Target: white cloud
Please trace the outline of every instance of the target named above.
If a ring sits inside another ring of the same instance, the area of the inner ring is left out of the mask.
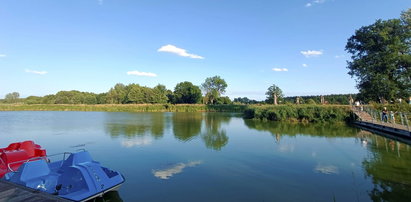
[[[176,47],[176,46],[168,44],[168,45],[163,46],[156,51],[161,52],[167,52],[176,54],[183,57],[187,57],[195,59],[204,59],[204,57],[197,55],[189,53],[184,49]]]
[[[314,0],[310,2],[305,5],[305,7],[310,7],[314,5],[315,4],[321,4],[326,2],[326,0]]]
[[[4,54],[0,54],[0,58],[5,57],[7,56]]]
[[[306,64],[302,64],[303,67],[308,67],[308,65]]]
[[[49,73],[46,71],[39,71],[33,70],[25,69],[25,72],[28,73],[36,74],[43,75]]]
[[[295,148],[295,146],[293,145],[285,145],[283,144],[278,147],[278,151],[283,153],[288,152],[294,152]]]
[[[128,71],[127,74],[128,75],[145,76],[150,77],[156,77],[157,75],[157,74],[149,72],[141,72],[136,70],[134,71]]]
[[[152,170],[152,174],[153,173],[155,177],[166,180],[173,176],[174,175],[183,172],[183,169],[187,167],[194,167],[202,163],[202,161],[190,161],[192,162],[184,163],[179,163],[169,168],[160,170]]]
[[[304,56],[308,58],[309,57],[319,56],[323,54],[323,51],[321,50],[308,50],[306,51],[300,51],[300,53],[304,55]]]
[[[277,72],[288,71],[288,69],[286,68],[273,68],[272,70]]]
[[[335,58],[339,59],[340,58],[344,58],[346,56],[344,55],[336,55]]]

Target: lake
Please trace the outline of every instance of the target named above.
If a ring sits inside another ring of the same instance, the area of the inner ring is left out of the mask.
[[[127,179],[119,191],[105,196],[114,201],[279,201],[411,201],[411,151],[410,146],[343,124],[297,124],[244,120],[239,114],[221,113],[150,113],[96,112],[0,112],[0,147],[6,147],[9,143],[27,140],[33,140],[46,149],[49,155],[66,151],[73,152],[80,149],[87,149],[94,158],[105,166],[121,172]]]

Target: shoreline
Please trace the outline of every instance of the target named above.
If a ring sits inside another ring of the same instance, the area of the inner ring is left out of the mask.
[[[95,105],[77,104],[0,104],[0,112],[3,111],[80,111],[119,112],[225,112],[242,113],[244,118],[249,119],[255,119],[273,121],[302,122],[349,122],[351,119],[351,111],[349,106],[345,105],[275,105],[240,105],[242,104],[218,105],[192,104],[99,104]]]

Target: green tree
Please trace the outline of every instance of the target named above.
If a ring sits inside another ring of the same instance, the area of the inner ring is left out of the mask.
[[[306,103],[309,104],[316,104],[315,100],[310,98],[311,99],[308,99]]]
[[[131,84],[127,86],[128,92],[126,96],[126,102],[128,103],[132,103],[139,104],[146,103],[147,100],[145,96],[144,95],[143,89],[140,85],[136,84]]]
[[[55,104],[56,99],[56,95],[54,95],[50,94],[52,95],[47,95],[43,97],[42,102],[42,103],[47,104]]]
[[[114,104],[122,104],[126,102],[127,94],[127,90],[125,85],[121,83],[118,83],[112,88],[108,92],[106,97],[107,103]]]
[[[97,104],[106,104],[107,102],[107,93],[101,93],[96,95]]]
[[[28,97],[23,101],[27,104],[41,104],[43,99],[42,97],[36,96],[30,96]]]
[[[223,79],[218,76],[216,76],[212,77],[206,78],[205,82],[201,85],[203,90],[205,93],[205,103],[208,104],[214,104],[214,101],[218,98],[223,94],[224,94],[227,87],[227,84],[224,79]]]
[[[402,14],[402,19],[382,20],[378,20],[372,25],[362,27],[356,31],[354,35],[349,38],[345,48],[348,53],[352,54],[351,59],[348,63],[349,75],[356,78],[358,88],[360,92],[360,97],[367,101],[371,100],[383,102],[385,100],[393,100],[396,98],[405,98],[411,96],[411,49],[410,42],[411,38],[410,19],[410,10]]]
[[[19,100],[20,94],[17,92],[14,92],[6,94],[5,99],[5,101],[9,103],[13,103],[17,102],[18,98]]]
[[[159,84],[153,88],[155,99],[154,97],[154,102],[157,103],[167,103],[168,99],[168,95],[167,97],[168,92],[165,86],[160,84]]]
[[[184,82],[179,83],[175,86],[174,93],[174,102],[177,103],[199,103],[201,100],[202,95],[199,87],[192,84],[191,82],[186,81]]]
[[[266,102],[269,103],[274,103],[272,104],[277,105],[280,98],[281,100],[283,96],[282,90],[279,87],[274,84],[268,88],[266,93],[265,93],[267,96],[267,98]]]
[[[231,104],[232,102],[228,96],[225,96],[217,98],[216,103],[219,104]]]

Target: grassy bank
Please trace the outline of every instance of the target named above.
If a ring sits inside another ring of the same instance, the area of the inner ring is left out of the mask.
[[[277,121],[308,122],[316,122],[347,121],[350,116],[350,111],[348,106],[336,105],[281,105],[277,106],[269,105],[214,105],[192,104],[180,104],[176,105],[170,104],[129,104],[83,105],[55,104],[34,104],[30,105],[24,104],[0,104],[0,111],[94,111],[117,112],[239,112],[243,113],[245,118],[250,119],[255,119]]]
[[[249,106],[244,112],[244,117],[250,119],[255,119],[277,121],[306,122],[339,122],[348,121],[350,118],[350,109],[348,106],[338,105],[282,105],[274,106]]]
[[[30,105],[24,104],[0,104],[0,111],[95,111],[118,112],[243,112],[247,106],[243,105],[214,105],[192,104],[180,104],[176,105],[170,104],[119,104],[107,105],[109,104],[101,105],[92,105],[50,104],[34,104]]]

